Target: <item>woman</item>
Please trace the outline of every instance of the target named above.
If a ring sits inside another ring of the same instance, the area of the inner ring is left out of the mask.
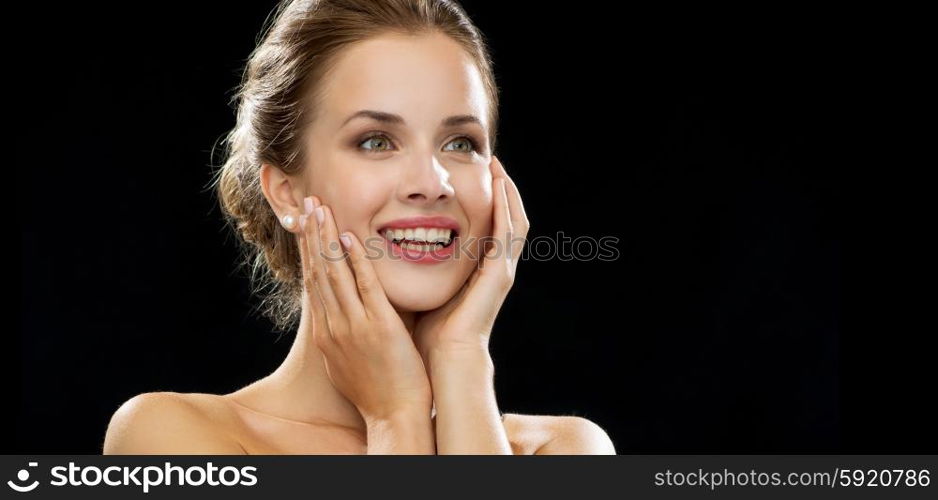
[[[281,3],[265,38],[251,56],[241,88],[237,124],[228,137],[228,157],[217,178],[221,202],[229,221],[246,242],[254,270],[270,275],[266,314],[281,328],[300,320],[293,346],[281,366],[269,376],[230,394],[146,393],[125,402],[112,417],[104,443],[105,454],[595,454],[616,453],[607,435],[595,424],[581,417],[500,414],[496,402],[488,340],[496,315],[511,285],[529,224],[517,189],[494,154],[498,93],[484,40],[459,6],[448,0],[325,0]]]

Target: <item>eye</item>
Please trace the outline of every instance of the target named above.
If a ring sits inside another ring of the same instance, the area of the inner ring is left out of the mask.
[[[359,148],[371,153],[387,151],[391,149],[391,141],[389,137],[382,133],[375,133],[364,138],[358,145]],[[457,149],[444,148],[444,151],[451,151],[468,153],[477,152],[478,150],[477,142],[469,136],[460,136],[447,144],[447,146],[453,144],[462,145],[462,147],[457,146]],[[368,144],[372,146],[364,146]]]
[[[475,140],[468,136],[460,136],[455,139],[447,144],[459,144],[459,141],[462,141],[462,144],[465,144],[464,149],[454,151],[461,152],[470,153],[478,151],[477,145]],[[453,151],[452,148],[448,150]]]
[[[372,134],[359,143],[359,147],[365,144],[371,143],[373,147],[362,148],[369,152],[379,152],[387,150],[383,148],[390,146],[390,140],[385,134]]]

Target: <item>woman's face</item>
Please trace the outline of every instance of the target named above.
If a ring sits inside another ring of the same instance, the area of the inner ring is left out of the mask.
[[[310,192],[332,208],[339,231],[351,231],[363,242],[392,305],[400,312],[424,311],[440,307],[457,292],[479,261],[479,241],[491,234],[492,206],[488,111],[489,104],[481,75],[472,60],[457,43],[441,33],[417,37],[389,35],[369,39],[345,50],[324,80],[316,119],[310,124],[306,134],[307,162],[305,173]],[[454,238],[449,247],[408,243],[411,239],[445,241],[447,233]],[[374,114],[358,114],[364,110],[386,113],[385,120]],[[401,220],[435,216],[436,220]],[[391,241],[404,235],[404,245]],[[474,116],[475,120],[461,120],[457,118]]]

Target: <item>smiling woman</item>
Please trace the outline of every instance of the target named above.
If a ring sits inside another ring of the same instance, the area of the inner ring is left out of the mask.
[[[237,122],[227,139],[228,154],[216,177],[220,201],[231,227],[241,236],[257,290],[267,291],[263,310],[279,330],[297,330],[291,350],[277,371],[241,389],[225,395],[165,392],[136,395],[113,415],[104,443],[104,453],[203,453],[324,454],[374,453],[457,454],[615,453],[607,434],[595,424],[581,417],[500,414],[494,392],[494,367],[487,348],[494,321],[512,284],[529,223],[517,188],[494,153],[499,95],[485,41],[458,4],[445,0],[326,0],[281,2],[268,32],[249,60],[240,89]]]

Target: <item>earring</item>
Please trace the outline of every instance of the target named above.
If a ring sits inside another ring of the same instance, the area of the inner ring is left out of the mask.
[[[293,215],[287,214],[282,217],[282,222],[283,226],[290,230],[294,229],[296,225],[296,220]]]

